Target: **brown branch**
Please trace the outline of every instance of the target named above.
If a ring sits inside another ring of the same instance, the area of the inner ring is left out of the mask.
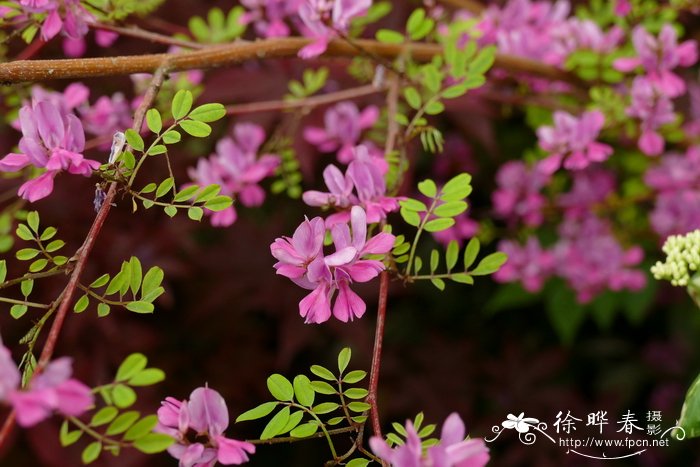
[[[385,323],[388,293],[389,279],[388,271],[381,271],[380,280],[379,297],[377,319],[375,330],[375,336],[371,366],[367,401],[371,406],[371,412],[370,416],[374,435],[381,437],[382,435],[377,402],[377,393],[381,360],[382,347]]]
[[[59,335],[69,310],[73,295],[79,283],[80,276],[85,267],[88,258],[110,210],[117,191],[117,182],[112,182],[102,206],[96,216],[84,242],[75,255],[76,263],[68,283],[61,294],[61,301],[40,356],[34,374],[39,374],[48,363],[52,356],[58,341]],[[140,129],[143,123],[146,111],[152,103],[166,75],[166,70],[162,67],[157,70],[145,95],[143,100],[135,113],[133,128]],[[16,418],[13,410],[6,419],[0,432],[0,449],[8,439]]]
[[[374,94],[385,91],[384,87],[376,87],[372,85],[367,85],[311,97],[301,100],[276,100],[230,105],[226,107],[227,114],[232,115],[271,111],[278,111],[291,110],[301,108],[311,108],[346,100]]]
[[[326,436],[326,433],[322,432],[318,432],[305,438],[285,437],[277,437],[263,440],[261,439],[247,440],[245,441],[255,445],[268,445],[284,443],[292,443],[307,440],[311,438],[322,438]],[[357,428],[353,426],[328,430],[327,433],[332,436],[338,434],[357,432]]]
[[[457,8],[466,10],[474,14],[478,14],[482,13],[485,9],[484,5],[474,0],[438,0],[438,2],[449,6]]]
[[[178,53],[71,59],[18,61],[0,64],[0,83],[7,84],[55,79],[71,79],[143,73],[152,73],[165,63],[170,71],[178,71],[213,68],[236,64],[249,60],[268,58],[285,58],[296,57],[299,50],[310,43],[310,39],[302,38],[277,38],[257,41],[208,46],[199,50]],[[379,57],[392,58],[409,53],[417,61],[429,61],[434,56],[442,52],[441,46],[434,44],[417,43],[403,44],[386,44],[371,40],[356,40],[353,46],[342,40],[334,40],[329,43],[328,48],[322,57],[353,57],[358,55],[357,46]],[[494,66],[514,72],[527,73],[549,79],[581,85],[581,80],[570,73],[542,63],[519,57],[504,55],[498,55]]]
[[[149,31],[143,29],[135,26],[127,27],[122,27],[99,23],[88,23],[90,28],[109,31],[117,33],[120,35],[141,39],[146,41],[181,47],[193,49],[201,49],[207,47],[206,45],[195,42],[184,40],[174,38],[170,36]]]

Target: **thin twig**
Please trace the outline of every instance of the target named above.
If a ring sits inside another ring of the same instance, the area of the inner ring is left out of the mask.
[[[482,13],[485,9],[484,5],[474,0],[438,0],[438,2],[449,6],[457,8],[466,10],[474,14],[478,14]]]
[[[389,278],[388,271],[381,271],[380,278],[379,298],[378,307],[377,320],[375,328],[375,336],[370,373],[369,386],[367,401],[371,406],[370,415],[374,435],[381,437],[382,435],[377,402],[377,395],[381,358],[385,322],[388,293]]]
[[[326,433],[322,432],[318,432],[305,438],[285,437],[278,437],[262,440],[261,439],[247,440],[245,441],[252,444],[261,445],[268,445],[284,443],[289,443],[307,440],[310,438],[322,438],[326,436]],[[357,431],[356,427],[351,426],[342,428],[327,430],[327,434],[332,436],[338,434],[355,432]]]
[[[201,49],[206,47],[206,45],[195,42],[174,38],[173,37],[145,30],[135,26],[127,27],[121,27],[112,25],[97,23],[89,23],[90,28],[109,31],[117,33],[120,35],[132,37],[152,42],[181,47],[193,49]]]
[[[181,71],[195,69],[206,69],[236,64],[249,60],[267,58],[284,58],[295,57],[299,50],[310,43],[310,39],[302,38],[275,38],[256,41],[208,46],[199,50],[185,52],[145,55],[49,60],[15,61],[0,64],[0,83],[7,84],[55,79],[70,79],[143,73],[152,73],[162,65],[167,64],[170,71]],[[401,44],[387,44],[372,40],[356,40],[353,46],[342,40],[334,40],[329,43],[328,48],[322,57],[354,57],[358,55],[358,46],[374,55],[385,58],[393,58],[408,53],[417,61],[428,61],[442,52],[441,46],[436,44],[415,43]],[[514,72],[526,73],[557,81],[564,81],[582,86],[581,80],[572,74],[549,65],[524,58],[497,54],[495,66]]]

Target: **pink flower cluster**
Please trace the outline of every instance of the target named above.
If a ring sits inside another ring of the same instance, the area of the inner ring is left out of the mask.
[[[221,194],[234,197],[242,204],[249,207],[258,206],[264,202],[265,192],[259,184],[264,178],[273,175],[280,162],[279,156],[268,154],[257,156],[261,146],[265,139],[265,133],[261,126],[248,123],[242,123],[235,126],[233,130],[233,137],[228,137],[219,141],[216,146],[216,152],[207,159],[200,159],[196,167],[189,170],[189,175],[193,182],[202,185],[218,184],[221,188]],[[232,206],[224,210],[211,213],[211,223],[215,226],[228,226],[233,224],[237,218],[236,209]]]
[[[492,200],[495,213],[499,218],[507,219],[511,222],[522,221],[525,225],[534,227],[540,225],[543,220],[543,209],[546,204],[546,198],[539,192],[549,181],[550,177],[541,171],[534,169],[529,169],[523,161],[510,161],[501,165],[496,176],[496,180],[498,187],[493,193]]]
[[[244,24],[255,23],[256,31],[265,37],[285,37],[291,34],[290,29],[285,20],[292,22],[304,36],[314,40],[299,51],[299,56],[303,58],[312,58],[321,54],[325,51],[330,40],[347,31],[353,18],[363,15],[372,4],[372,0],[243,0],[242,4],[249,10],[241,19]]]
[[[344,323],[363,316],[366,310],[365,302],[349,287],[352,282],[364,283],[374,278],[384,269],[383,263],[375,259],[365,259],[370,255],[382,255],[390,251],[394,243],[395,237],[388,233],[380,233],[367,239],[367,217],[365,212],[360,206],[353,206],[350,213],[350,225],[343,223],[334,224],[330,230],[335,250],[332,254],[325,255],[323,249],[326,227],[322,218],[318,217],[303,222],[296,230],[291,238],[287,237],[277,238],[271,246],[271,253],[278,261],[274,266],[278,274],[285,276],[301,287],[313,291],[299,302],[299,311],[306,323],[323,323],[331,317],[331,303],[336,292],[339,292],[332,307],[332,315]]]
[[[33,426],[51,416],[56,411],[67,416],[78,416],[94,405],[94,398],[90,388],[75,379],[71,378],[72,368],[71,359],[66,357],[55,360],[47,365],[43,372],[34,376],[28,388],[20,388],[21,373],[12,359],[10,351],[0,343],[0,401],[10,404],[15,411],[18,423],[24,427]]]
[[[171,436],[177,441],[168,448],[168,452],[179,461],[179,466],[194,467],[212,467],[218,462],[225,465],[241,465],[249,460],[248,454],[255,454],[255,446],[250,443],[227,438],[223,435],[229,424],[229,415],[225,400],[218,392],[207,387],[199,387],[191,393],[189,400],[178,400],[172,397],[167,397],[158,411],[158,424],[154,430]]]
[[[370,440],[370,446],[375,454],[393,467],[482,467],[487,464],[490,458],[488,449],[481,438],[465,439],[465,425],[457,413],[452,413],[445,421],[442,428],[440,442],[429,448],[424,454],[421,441],[411,421],[407,421],[405,427],[407,435],[406,443],[392,449],[381,437],[374,436]]]
[[[672,235],[684,234],[700,228],[700,148],[695,146],[688,149],[685,154],[668,154],[661,159],[660,164],[649,169],[644,176],[645,183],[656,191],[655,205],[650,217],[652,227],[662,239]]]
[[[364,208],[369,223],[375,223],[385,218],[387,213],[398,210],[398,198],[386,196],[386,183],[384,178],[386,171],[386,162],[382,159],[370,156],[368,149],[364,146],[359,146],[353,149],[353,158],[344,174],[334,165],[328,165],[324,170],[323,174],[324,180],[329,191],[323,192],[313,190],[307,191],[303,194],[303,200],[308,206],[331,207],[341,211],[330,215],[326,220],[326,225],[330,227],[336,223],[347,222],[350,217],[349,208],[356,205]]]
[[[586,168],[592,163],[605,161],[613,152],[612,147],[596,141],[605,121],[603,114],[598,111],[586,112],[577,118],[566,112],[558,111],[553,114],[554,126],[541,126],[537,131],[540,147],[551,155],[539,162],[538,167],[541,171],[548,175],[557,171],[563,165],[568,170],[580,170]]]
[[[352,161],[354,153],[353,148],[360,143],[363,130],[370,128],[375,124],[379,117],[379,109],[374,106],[368,106],[361,112],[353,102],[348,101],[337,104],[326,111],[324,118],[324,128],[309,126],[304,129],[304,138],[323,152],[337,152],[337,160],[345,165]],[[369,143],[365,141],[363,145],[371,147]]]
[[[92,175],[92,171],[99,168],[100,163],[93,160],[85,159],[82,153],[85,146],[85,137],[82,124],[76,116],[50,100],[34,101],[30,104],[23,106],[19,113],[19,122],[23,136],[19,143],[20,153],[10,153],[0,160],[0,172],[15,172],[31,165],[38,168],[46,168],[45,172],[36,178],[30,180],[21,185],[18,192],[21,197],[33,202],[48,196],[53,190],[55,176],[62,171],[88,177]]]

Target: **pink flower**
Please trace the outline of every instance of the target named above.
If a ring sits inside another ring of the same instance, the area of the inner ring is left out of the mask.
[[[507,240],[501,241],[498,246],[498,250],[508,254],[508,261],[493,275],[495,281],[504,283],[515,282],[521,282],[526,291],[536,292],[542,289],[545,281],[554,273],[555,259],[552,253],[542,249],[538,239],[532,235],[522,247],[515,242]]]
[[[112,97],[102,96],[92,105],[85,105],[78,108],[79,113],[86,132],[97,136],[106,135],[110,135],[117,131],[130,127],[132,118],[130,105],[122,93],[115,93]]]
[[[580,170],[592,163],[605,161],[613,152],[612,148],[606,144],[598,143],[596,139],[605,122],[603,114],[598,111],[586,112],[577,118],[568,113],[558,110],[554,115],[554,126],[541,126],[537,131],[540,147],[551,154],[539,162],[538,167],[544,174],[551,174],[558,170],[562,164],[567,170]]]
[[[671,24],[664,24],[657,38],[648,33],[646,29],[640,25],[635,28],[632,35],[632,40],[638,57],[616,59],[613,66],[620,71],[631,71],[641,65],[646,72],[649,79],[660,91],[669,97],[676,97],[684,93],[686,88],[683,80],[671,71],[678,66],[688,67],[694,64],[698,59],[697,44],[691,40],[678,44],[676,31]]]
[[[527,165],[521,161],[509,161],[500,167],[496,176],[498,187],[492,196],[492,200],[495,213],[498,217],[509,220],[511,223],[522,220],[528,226],[539,226],[543,220],[543,210],[546,204],[546,198],[539,192],[548,182],[550,177],[541,171],[528,169]]]
[[[647,155],[654,156],[662,154],[665,143],[664,138],[656,131],[664,125],[674,121],[673,105],[668,95],[664,94],[650,79],[641,76],[634,79],[631,91],[631,104],[626,110],[627,115],[638,118],[640,122],[640,129],[641,133],[638,142],[639,149]]]
[[[44,371],[34,376],[28,388],[24,389],[20,388],[20,373],[13,361],[9,350],[0,342],[0,402],[9,403],[14,408],[18,423],[24,427],[33,426],[49,417],[55,411],[68,416],[78,416],[94,405],[94,399],[91,389],[75,379],[70,378],[72,371],[70,358],[60,358],[48,364]]]
[[[23,136],[19,143],[20,153],[11,153],[0,160],[0,171],[15,172],[29,165],[47,169],[46,173],[22,185],[19,190],[20,196],[33,202],[49,195],[53,188],[53,180],[56,174],[63,171],[78,175],[89,176],[100,166],[99,162],[85,159],[82,153],[85,143],[85,138],[82,125],[75,115],[65,111],[51,101],[35,101],[30,105],[26,105],[20,109],[19,120]]]
[[[481,438],[465,439],[465,425],[457,413],[452,413],[443,424],[440,441],[437,445],[428,448],[424,455],[420,439],[411,421],[407,421],[405,426],[407,434],[406,443],[392,449],[381,437],[374,436],[370,440],[370,446],[376,455],[394,467],[481,467],[487,464],[490,458],[488,449]]]
[[[365,146],[354,147],[354,159],[349,165],[344,176],[337,167],[330,165],[325,169],[323,175],[329,192],[322,192],[313,190],[305,192],[302,197],[305,203],[310,206],[331,207],[342,210],[326,218],[326,225],[330,227],[337,223],[348,222],[350,215],[348,208],[356,205],[364,208],[369,223],[375,223],[385,218],[387,213],[392,212],[398,209],[398,198],[386,196],[386,183],[384,178],[385,166],[375,158],[371,156]]]
[[[194,467],[213,467],[217,461],[225,465],[239,465],[249,461],[248,454],[255,454],[255,448],[253,444],[224,437],[223,433],[229,425],[229,415],[225,400],[218,392],[207,387],[199,387],[191,393],[189,400],[179,401],[171,396],[165,399],[157,413],[159,422],[155,430],[173,437],[177,442],[168,448],[168,452],[179,461],[181,466]]]
[[[285,22],[285,18],[296,15],[301,5],[304,0],[241,0],[241,4],[249,10],[241,18],[242,24],[246,24],[254,23],[256,32],[260,35],[267,38],[278,37],[286,37],[290,35],[290,30]]]
[[[281,161],[277,155],[266,154],[258,157],[257,153],[265,138],[264,130],[258,125],[245,123],[234,126],[233,137],[224,138],[217,143],[216,153],[206,159],[200,159],[196,167],[189,170],[190,178],[199,185],[217,184],[221,186],[221,194],[233,196],[244,205],[250,207],[261,205],[265,198],[265,192],[259,184],[263,179],[272,175]],[[225,210],[210,214],[212,225],[219,226],[229,226],[236,220],[237,216],[233,206]]]
[[[306,0],[301,4],[299,15],[306,29],[303,35],[313,38],[313,42],[300,50],[298,55],[302,58],[313,58],[323,53],[326,49],[329,41],[333,39],[339,32],[344,33],[349,27],[352,18],[363,15],[371,5],[372,0]]]
[[[346,165],[353,159],[353,148],[360,140],[362,131],[372,127],[379,117],[379,112],[376,106],[369,106],[360,112],[355,104],[349,101],[339,103],[326,111],[324,118],[325,128],[309,127],[304,130],[304,138],[310,143],[316,145],[321,152],[338,152],[338,160]]]
[[[350,212],[350,224],[334,224],[331,231],[335,252],[325,257],[323,250],[323,241],[326,229],[322,218],[318,217],[311,220],[306,219],[296,230],[292,238],[287,237],[277,238],[271,246],[271,253],[278,261],[274,266],[278,274],[287,277],[300,286],[312,291],[299,302],[299,311],[306,323],[321,323],[328,320],[331,314],[341,321],[345,322],[362,317],[366,309],[364,301],[350,289],[350,284],[357,282],[363,283],[375,278],[384,268],[382,261],[366,259],[367,255],[382,255],[390,251],[394,243],[395,237],[387,233],[380,233],[367,240],[367,219],[364,209],[355,205]],[[332,302],[337,290],[338,296]]]

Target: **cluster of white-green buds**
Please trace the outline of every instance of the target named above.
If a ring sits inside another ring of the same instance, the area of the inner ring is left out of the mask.
[[[673,286],[687,286],[691,280],[691,278],[700,267],[700,229],[683,235],[669,236],[662,247],[667,256],[665,263],[659,261],[651,268],[651,272],[657,280],[669,280]]]

